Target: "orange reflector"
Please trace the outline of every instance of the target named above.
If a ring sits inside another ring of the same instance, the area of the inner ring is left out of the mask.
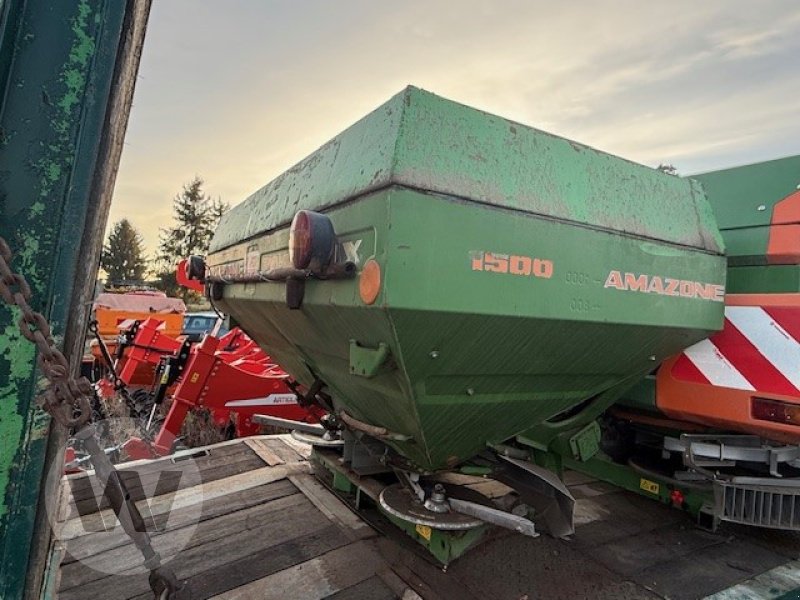
[[[756,419],[792,425],[800,425],[800,405],[793,404],[779,401],[755,397],[752,400],[752,416]]]
[[[370,259],[365,264],[360,275],[359,284],[359,288],[360,296],[363,302],[368,305],[372,305],[377,298],[380,291],[381,281],[381,272],[379,264],[374,260]]]

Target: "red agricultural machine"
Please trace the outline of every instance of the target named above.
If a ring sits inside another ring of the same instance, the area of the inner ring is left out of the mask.
[[[152,440],[134,437],[124,444],[125,453],[133,459],[168,454],[173,451],[187,414],[194,409],[208,409],[217,426],[228,430],[228,436],[242,437],[257,434],[261,427],[251,419],[256,414],[266,414],[291,421],[316,422],[322,414],[318,409],[304,407],[298,404],[296,388],[285,372],[241,330],[236,328],[219,338],[209,335],[197,344],[175,341],[167,342],[150,320],[140,324],[119,371],[119,378],[124,380],[126,374],[135,372],[138,364],[147,363],[156,365],[153,386],[145,392],[149,409],[144,431],[152,431],[158,408],[166,398],[172,398],[168,412]]]
[[[103,323],[97,319],[92,322],[92,368],[97,396],[94,410],[105,417],[104,404],[119,395],[125,402],[128,413],[141,433],[111,447],[107,452],[129,459],[154,458],[172,453],[178,447],[184,422],[191,411],[207,411],[210,421],[227,438],[256,435],[263,427],[252,418],[258,413],[293,423],[317,423],[324,413],[320,408],[298,404],[298,386],[242,329],[235,328],[221,336],[215,335],[218,327],[195,343],[180,334],[180,327],[167,329],[164,317],[151,308],[130,316],[131,306],[139,307],[142,300],[173,306],[183,302],[157,294],[125,295],[104,294],[110,298],[95,314],[102,312]],[[179,284],[196,290],[199,283],[186,277],[187,261],[181,261],[177,270]],[[77,469],[86,460],[71,447],[66,458],[67,470]],[[166,417],[160,414],[165,401],[169,402]],[[169,310],[172,320],[183,311]],[[108,329],[119,331],[116,337],[108,336]]]

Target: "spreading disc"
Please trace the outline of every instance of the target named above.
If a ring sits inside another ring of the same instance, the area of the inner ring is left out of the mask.
[[[433,529],[444,530],[460,530],[471,529],[483,525],[484,522],[469,516],[451,511],[443,513],[437,513],[427,510],[417,498],[409,490],[398,483],[385,488],[379,496],[380,505],[386,512],[398,518],[414,524],[427,526]]]

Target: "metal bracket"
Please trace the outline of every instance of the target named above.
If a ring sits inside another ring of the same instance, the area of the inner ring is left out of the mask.
[[[580,461],[585,462],[594,456],[599,450],[601,435],[600,427],[597,421],[593,421],[569,438],[569,443],[573,458]]]
[[[553,472],[530,462],[500,455],[500,461],[493,471],[492,478],[513,488],[527,505],[531,506],[544,521],[551,535],[555,537],[565,537],[574,533],[573,515],[575,500],[564,484]]]
[[[477,518],[487,523],[520,533],[529,537],[537,537],[540,535],[536,532],[534,523],[527,518],[477,503],[449,497],[448,501],[451,508],[456,512]]]
[[[374,349],[363,347],[355,340],[351,339],[349,356],[350,364],[350,373],[354,375],[370,378],[376,376],[387,361],[390,354],[390,350],[387,344],[382,342]]]
[[[771,477],[782,477],[778,470],[781,463],[794,463],[800,459],[800,446],[772,446],[764,444],[759,437],[748,435],[702,435],[682,434],[679,439],[668,437],[664,437],[664,449],[670,452],[681,452],[685,466],[702,472],[706,467],[734,467],[738,461],[759,463],[769,466]]]

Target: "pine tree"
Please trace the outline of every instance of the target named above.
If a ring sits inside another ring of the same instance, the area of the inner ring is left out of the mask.
[[[110,232],[106,243],[103,247],[101,257],[101,265],[108,275],[108,280],[117,282],[126,281],[140,281],[144,279],[147,268],[147,264],[144,254],[144,248],[142,236],[131,223],[128,219],[122,219],[114,224]]]
[[[223,215],[230,209],[230,205],[224,202],[218,197],[212,204],[212,214],[214,221],[215,228],[219,223]]]
[[[160,229],[159,259],[165,268],[172,268],[182,259],[194,254],[204,254],[208,249],[211,238],[216,221],[215,208],[216,204],[203,191],[202,187],[204,182],[200,177],[195,177],[192,181],[183,186],[183,191],[173,199],[173,217],[176,224],[172,227]]]
[[[160,229],[160,235],[157,276],[159,281],[157,287],[165,291],[168,295],[183,297],[187,302],[197,300],[197,294],[177,285],[175,268],[181,260],[194,254],[202,255],[207,252],[214,230],[222,215],[230,207],[220,199],[212,200],[203,190],[204,181],[199,177],[195,177],[192,181],[184,185],[181,193],[173,199],[173,214],[174,226]]]

